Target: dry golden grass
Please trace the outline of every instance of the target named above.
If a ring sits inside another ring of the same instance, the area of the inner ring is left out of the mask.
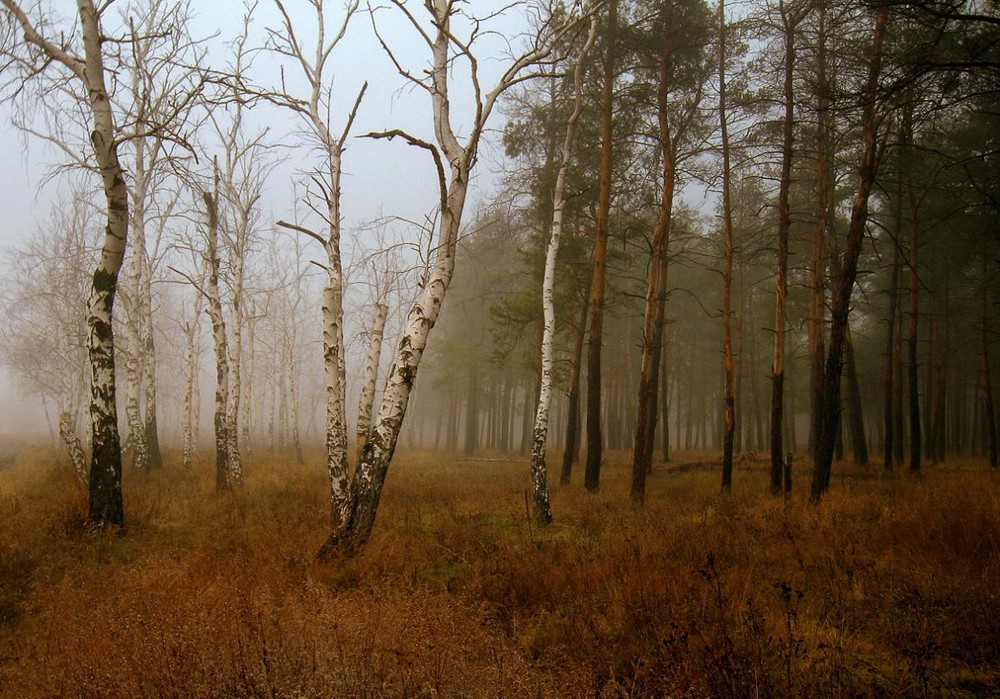
[[[247,461],[248,486],[235,496],[217,496],[208,460],[187,472],[171,457],[162,473],[126,478],[127,532],[122,536],[88,532],[82,518],[84,499],[58,453],[21,446],[14,464],[0,472],[0,695],[14,697],[843,697],[1000,696],[1000,476],[972,462],[932,468],[923,480],[879,477],[876,472],[837,475],[830,498],[812,508],[799,493],[786,503],[763,495],[766,476],[758,467],[738,470],[733,497],[719,496],[717,471],[655,472],[643,512],[628,506],[625,457],[606,468],[602,493],[588,496],[578,485],[554,491],[555,525],[539,530],[526,519],[527,465],[513,461],[472,461],[432,454],[401,454],[392,468],[374,538],[355,559],[323,563],[314,558],[327,532],[326,481],[315,452],[303,468],[285,456],[257,455]]]

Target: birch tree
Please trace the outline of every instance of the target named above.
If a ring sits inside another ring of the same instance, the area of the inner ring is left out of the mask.
[[[103,245],[91,286],[88,305],[88,352],[90,363],[90,415],[92,452],[89,473],[89,519],[96,525],[123,525],[124,517],[121,489],[121,449],[116,406],[114,312],[119,277],[127,246],[131,214],[127,175],[120,160],[121,145],[156,133],[176,143],[185,144],[177,127],[179,115],[186,114],[200,91],[200,80],[182,90],[173,90],[164,110],[154,115],[141,109],[136,97],[123,96],[123,76],[129,72],[129,55],[120,47],[171,36],[178,27],[166,26],[134,31],[127,39],[111,35],[103,25],[114,23],[106,16],[113,3],[94,4],[93,0],[76,0],[78,22],[68,34],[37,7],[28,12],[19,0],[2,0],[3,15],[20,29],[24,41],[4,50],[11,69],[5,82],[17,100],[36,98],[38,102],[24,112],[48,121],[42,130],[26,123],[27,131],[43,138],[71,158],[70,169],[82,167],[99,175],[105,199],[107,220]],[[39,89],[36,94],[24,89],[33,84]],[[86,146],[79,136],[88,133]],[[77,116],[87,125],[74,121]]]
[[[325,442],[326,462],[329,476],[333,527],[338,530],[348,520],[351,506],[348,453],[348,429],[346,405],[346,370],[344,340],[344,277],[341,250],[341,185],[342,163],[346,142],[367,87],[365,82],[360,88],[341,129],[336,131],[330,121],[334,95],[326,72],[331,55],[344,36],[358,8],[358,0],[351,1],[339,23],[329,27],[323,0],[309,0],[315,17],[315,42],[311,47],[304,44],[297,27],[282,0],[274,0],[283,22],[281,30],[269,30],[268,48],[274,52],[289,59],[300,71],[309,89],[308,96],[298,98],[283,92],[272,95],[269,99],[301,116],[311,141],[317,146],[322,161],[311,177],[310,200],[321,202],[311,206],[320,216],[326,230],[323,235],[297,223],[278,221],[280,225],[307,235],[321,244],[327,256],[323,266],[327,275],[322,300],[324,374],[327,394]]]
[[[187,32],[191,11],[187,2],[169,3],[165,0],[154,0],[147,5],[128,4],[122,12],[122,24],[128,27],[125,58],[128,70],[117,100],[126,125],[135,124],[135,132],[127,143],[128,185],[131,204],[129,224],[133,239],[122,296],[126,312],[127,418],[129,433],[127,444],[137,470],[162,466],[158,435],[156,358],[152,284],[155,266],[159,261],[164,230],[176,207],[182,188],[168,186],[167,179],[191,150],[184,134],[197,127],[194,122],[203,112],[193,109],[202,92],[203,78],[194,68],[204,57],[203,46]],[[155,125],[173,121],[169,130]]]
[[[82,411],[88,389],[87,370],[87,320],[85,299],[90,285],[87,270],[93,267],[96,257],[94,246],[100,232],[93,203],[83,191],[77,191],[66,197],[59,198],[48,221],[33,234],[20,241],[10,252],[10,274],[4,281],[3,305],[5,332],[0,341],[4,362],[9,368],[19,387],[52,402],[57,413],[59,439],[69,455],[76,474],[86,486],[87,465],[79,433]]]
[[[556,263],[561,240],[565,202],[566,175],[573,155],[573,145],[576,127],[583,109],[582,74],[588,54],[595,41],[597,32],[597,17],[591,16],[588,36],[577,58],[573,71],[574,97],[574,108],[567,122],[560,163],[553,195],[553,211],[551,235],[547,245],[542,290],[543,330],[541,345],[541,381],[533,431],[531,458],[531,476],[535,519],[542,523],[548,524],[552,519],[548,488],[548,476],[546,464],[546,446],[555,360],[554,349],[556,331],[555,304],[554,296],[555,292]]]
[[[218,175],[216,174],[213,190],[200,193],[205,206],[206,232],[206,247],[205,251],[206,279],[204,290],[199,289],[206,299],[206,311],[211,321],[216,367],[216,382],[214,418],[215,440],[216,489],[220,491],[233,490],[233,471],[230,464],[231,453],[229,429],[230,425],[228,408],[229,404],[230,380],[229,352],[225,318],[221,300],[219,277],[220,262],[219,255],[219,192]]]
[[[42,19],[32,19],[16,0],[2,0],[4,8],[20,26],[29,54],[24,60],[25,80],[42,71],[65,70],[84,90],[91,120],[90,137],[93,155],[105,193],[107,220],[101,256],[93,277],[88,305],[88,350],[90,365],[92,453],[89,471],[89,519],[94,525],[124,525],[121,479],[121,451],[117,417],[113,323],[115,294],[127,243],[129,212],[128,191],[118,152],[121,138],[107,85],[102,20],[107,4],[97,7],[92,0],[78,0],[79,35],[70,41]]]
[[[370,138],[399,139],[429,152],[434,162],[440,193],[438,224],[432,259],[420,292],[411,307],[384,388],[371,432],[350,485],[343,483],[348,496],[345,508],[338,513],[339,502],[334,498],[333,532],[320,553],[325,556],[359,550],[371,534],[387,472],[396,446],[419,365],[454,272],[457,241],[472,173],[485,127],[503,91],[546,70],[560,41],[577,25],[577,17],[563,23],[550,14],[529,41],[526,49],[504,65],[493,88],[485,89],[477,49],[485,28],[481,20],[465,15],[462,4],[454,0],[428,0],[420,12],[402,0],[391,0],[388,9],[398,13],[430,54],[430,67],[420,72],[406,67],[397,51],[378,30],[377,12],[371,13],[379,42],[401,75],[415,89],[425,94],[431,103],[434,129],[434,143],[397,128],[369,134]],[[456,132],[450,96],[453,72],[463,66],[472,92],[472,114],[464,139]]]

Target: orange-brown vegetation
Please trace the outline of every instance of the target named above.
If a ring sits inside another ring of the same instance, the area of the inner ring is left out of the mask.
[[[63,458],[48,449],[20,447],[14,464],[0,471],[0,695],[12,697],[711,697],[990,696],[1000,684],[1000,487],[997,475],[974,463],[935,467],[921,480],[837,472],[830,497],[813,508],[802,491],[787,502],[766,497],[766,470],[738,468],[732,496],[719,495],[717,470],[658,471],[649,479],[646,509],[637,512],[628,505],[628,466],[611,462],[599,495],[587,495],[579,484],[553,490],[554,525],[538,530],[526,513],[527,462],[471,461],[429,454],[401,454],[392,470],[373,540],[357,558],[322,563],[314,557],[327,534],[327,486],[320,466],[298,466],[289,458],[261,454],[247,460],[248,486],[236,495],[216,495],[208,461],[185,472],[174,455],[160,474],[126,476],[127,531],[122,535],[90,532],[82,523],[83,499]]]

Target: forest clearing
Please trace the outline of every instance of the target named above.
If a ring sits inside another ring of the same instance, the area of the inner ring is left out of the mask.
[[[705,465],[686,469],[657,465],[649,479],[644,509],[630,505],[628,453],[610,453],[602,491],[588,494],[579,481],[552,489],[553,524],[539,528],[530,515],[528,458],[464,458],[427,452],[400,453],[370,543],[355,556],[322,562],[316,555],[328,534],[329,515],[321,451],[307,452],[304,466],[291,454],[259,452],[246,460],[246,488],[216,493],[210,454],[201,453],[186,470],[178,453],[166,452],[164,469],[126,479],[124,497],[131,517],[123,534],[86,526],[86,501],[62,452],[21,444],[0,474],[0,696],[9,697],[348,697],[848,697],[995,697],[1000,679],[1000,480],[982,461],[953,459],[927,469],[918,477],[836,465],[829,495],[818,505],[808,505],[808,486],[797,487],[788,501],[767,496],[767,462],[738,461],[731,494],[719,494],[719,454],[675,453],[675,463]]]

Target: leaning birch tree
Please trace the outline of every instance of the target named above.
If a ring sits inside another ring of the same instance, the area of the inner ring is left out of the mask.
[[[555,361],[554,348],[556,331],[555,304],[554,296],[555,292],[556,263],[561,240],[565,202],[565,184],[567,172],[573,156],[573,145],[576,127],[583,110],[582,75],[587,56],[596,39],[597,29],[597,17],[592,15],[588,36],[578,56],[573,73],[574,97],[574,108],[567,122],[559,169],[553,194],[553,211],[551,235],[547,245],[542,290],[543,328],[541,347],[541,383],[533,430],[531,458],[531,477],[535,519],[542,523],[551,523],[552,517],[547,480],[546,447]]]

